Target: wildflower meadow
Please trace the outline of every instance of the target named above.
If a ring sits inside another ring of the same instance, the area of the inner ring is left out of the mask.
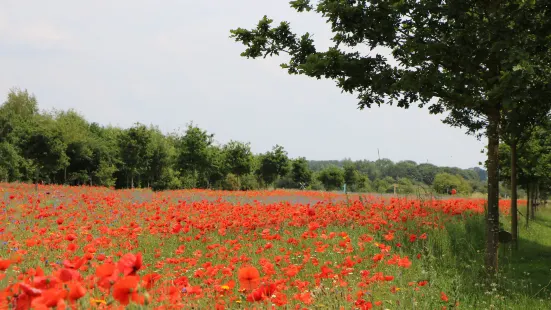
[[[441,199],[347,195],[336,193],[280,190],[270,191],[231,192],[200,190],[154,192],[147,190],[115,190],[91,187],[40,186],[36,192],[33,184],[1,184],[0,219],[5,225],[0,228],[0,309],[292,309],[521,309],[547,309],[551,305],[548,288],[535,286],[508,258],[506,247],[500,249],[502,272],[497,279],[485,281],[482,263],[484,244],[483,221],[485,200],[458,198]],[[504,218],[508,215],[509,201],[501,201],[500,208]]]

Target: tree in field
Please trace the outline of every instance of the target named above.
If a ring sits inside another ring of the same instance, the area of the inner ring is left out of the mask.
[[[151,158],[153,153],[152,144],[152,135],[149,129],[144,124],[136,124],[136,125],[124,131],[123,135],[120,138],[120,147],[121,157],[125,171],[130,179],[130,185],[133,189],[135,185],[135,177],[138,177],[138,185],[141,186],[141,177],[145,175],[149,168],[151,163]]]
[[[118,167],[122,165],[120,157],[119,138],[122,134],[122,130],[111,127],[102,127],[95,123],[91,123],[89,129],[92,142],[92,150],[93,154],[92,158],[92,179],[90,183],[92,185],[112,187],[116,185],[117,181],[116,174],[118,172]],[[123,187],[128,187],[125,183]]]
[[[374,180],[373,185],[373,189],[379,193],[385,193],[392,192],[393,190],[393,185],[395,181],[392,177],[388,176],[385,177],[380,179],[378,179]]]
[[[93,147],[90,132],[89,124],[84,118],[75,111],[71,110],[67,111],[60,111],[55,113],[55,119],[56,123],[63,135],[63,140],[67,146],[66,154],[69,159],[69,165],[63,169],[58,178],[60,183],[85,184],[91,179],[93,154]]]
[[[318,178],[321,183],[322,183],[326,190],[336,190],[341,189],[345,181],[344,176],[344,171],[340,168],[335,166],[331,166],[324,169],[319,173]]]
[[[359,184],[360,186],[360,174],[356,168],[352,163],[345,163],[343,168],[344,172],[344,182],[350,189],[350,191],[356,191],[358,186]]]
[[[397,181],[398,186],[397,191],[402,194],[410,194],[414,193],[414,185],[412,181],[408,178],[399,178]]]
[[[312,172],[308,165],[308,161],[304,157],[300,157],[292,161],[291,168],[291,177],[294,183],[302,187],[306,187],[311,183],[312,179]]]
[[[189,124],[184,136],[179,139],[177,144],[178,148],[178,161],[177,161],[179,169],[182,173],[190,173],[197,182],[204,187],[208,187],[208,179],[209,167],[211,166],[210,149],[213,144],[213,139],[214,135],[210,134],[196,126]]]
[[[459,194],[466,195],[470,194],[472,191],[472,189],[468,182],[460,176],[454,175],[447,173],[440,173],[435,176],[434,181],[432,185],[434,189],[437,193],[444,194],[450,194],[454,188]]]
[[[272,184],[277,178],[286,175],[289,171],[290,166],[289,165],[290,162],[287,153],[282,146],[275,145],[272,150],[260,156],[260,160],[259,164],[258,173],[266,185]]]
[[[160,129],[154,127],[150,128],[152,140],[151,145],[152,151],[150,160],[150,164],[146,172],[147,183],[155,190],[178,189],[181,185],[179,181],[177,172],[174,169],[177,156],[176,148],[173,140],[163,135]]]
[[[225,161],[224,154],[223,150],[219,147],[214,145],[209,147],[208,152],[209,162],[209,166],[207,172],[209,187],[210,187],[220,182],[224,179],[226,171],[225,166]]]
[[[545,1],[487,0],[464,1],[456,0],[449,1],[431,0],[424,1],[406,0],[360,1],[322,0],[314,2],[309,0],[294,0],[289,3],[298,11],[315,11],[324,17],[332,28],[334,45],[326,51],[318,51],[310,34],[298,36],[291,31],[289,23],[285,22],[272,28],[273,21],[265,16],[253,30],[239,28],[231,31],[231,37],[247,46],[242,56],[250,58],[264,57],[285,53],[289,55],[288,61],[281,66],[291,74],[301,74],[319,79],[323,77],[334,80],[343,91],[358,94],[360,109],[387,103],[408,109],[411,105],[426,106],[432,114],[447,112],[444,123],[465,128],[472,133],[483,132],[488,140],[487,164],[488,174],[488,211],[486,215],[486,244],[485,265],[491,275],[498,271],[497,251],[499,227],[499,186],[498,163],[499,129],[503,111],[507,109],[526,92],[516,95],[517,91],[546,83],[550,80],[551,14]],[[391,49],[395,63],[379,53],[374,52],[375,47]],[[366,47],[372,53],[362,55],[357,47]],[[525,105],[534,102],[522,100]]]
[[[251,172],[252,168],[253,160],[253,155],[250,148],[250,144],[236,141],[231,141],[223,147],[224,166],[227,171],[232,174],[236,175],[238,180],[242,176]]]

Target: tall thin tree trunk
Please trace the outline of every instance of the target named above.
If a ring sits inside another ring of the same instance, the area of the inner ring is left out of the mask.
[[[526,213],[525,218],[526,216],[526,226],[528,229],[529,225],[530,213],[531,201],[531,197],[530,184],[528,183],[526,187],[527,198]]]
[[[531,186],[531,210],[530,219],[533,220],[535,219],[536,198],[536,188],[535,183],[532,183]]]
[[[513,250],[516,251],[518,250],[518,207],[517,203],[518,199],[517,190],[517,143],[516,139],[512,139],[511,144],[511,226],[512,242]]]
[[[486,220],[486,242],[485,265],[489,274],[494,275],[498,270],[498,245],[499,223],[499,174],[498,167],[499,155],[498,151],[499,143],[499,131],[500,111],[496,106],[488,115],[487,138],[488,136],[488,158],[487,162],[488,174],[488,202]]]
[[[540,188],[540,183],[538,182],[537,181],[536,186],[536,211],[538,211],[537,209],[539,209],[541,203]]]

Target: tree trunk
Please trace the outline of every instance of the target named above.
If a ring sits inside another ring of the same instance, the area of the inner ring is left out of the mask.
[[[488,176],[488,202],[486,218],[486,243],[485,266],[490,275],[494,275],[498,270],[498,245],[499,223],[499,176],[498,165],[499,155],[498,151],[499,145],[499,130],[500,112],[497,106],[488,113],[487,135],[488,139],[488,158],[487,162]]]
[[[511,225],[512,243],[512,247],[514,251],[518,251],[518,207],[517,203],[518,199],[517,192],[517,143],[515,139],[512,139],[511,144],[511,211]]]
[[[540,184],[538,181],[536,184],[536,212],[538,208],[539,209],[541,203],[540,188]]]
[[[529,226],[530,212],[531,200],[531,196],[530,185],[528,182],[528,184],[526,187],[527,198],[526,213],[525,218],[526,216],[526,225],[527,229]]]
[[[531,186],[531,208],[530,219],[533,220],[535,219],[536,198],[536,184],[532,183]]]

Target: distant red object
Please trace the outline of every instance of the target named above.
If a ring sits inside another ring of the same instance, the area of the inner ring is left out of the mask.
[[[451,191],[451,195],[455,195],[457,193],[456,189],[452,189]]]

